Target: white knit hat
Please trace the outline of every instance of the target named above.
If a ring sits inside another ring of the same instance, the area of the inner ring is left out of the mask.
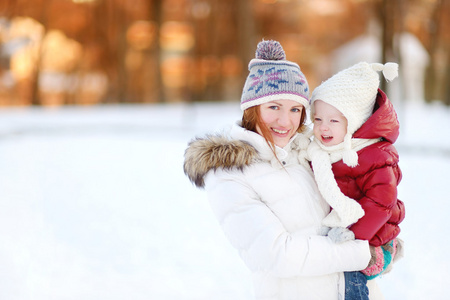
[[[347,69],[341,71],[324,82],[313,91],[310,101],[311,109],[311,118],[314,119],[314,107],[313,102],[316,100],[321,100],[333,106],[337,109],[344,115],[348,122],[347,133],[344,138],[344,147],[343,162],[349,166],[353,167],[358,164],[358,157],[356,151],[351,149],[351,140],[352,136],[367,120],[372,114],[380,81],[377,71],[382,71],[387,81],[391,81],[398,76],[398,64],[394,63],[386,63],[385,65],[378,63],[373,63],[361,62]]]

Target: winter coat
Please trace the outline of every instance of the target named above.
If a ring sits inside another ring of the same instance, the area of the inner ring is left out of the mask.
[[[405,210],[403,202],[397,199],[397,188],[402,176],[401,171],[398,165],[399,159],[398,153],[393,145],[399,134],[399,123],[393,106],[383,91],[379,90],[376,101],[376,109],[370,118],[353,134],[353,138],[364,139],[380,139],[382,140],[358,151],[358,165],[352,168],[344,164],[342,160],[334,163],[332,167],[337,183],[343,194],[358,201],[365,212],[364,216],[349,228],[354,232],[357,239],[369,240],[370,245],[375,246],[383,245],[398,236],[400,232],[399,223],[405,218]]]
[[[297,135],[284,149],[276,147],[277,159],[262,136],[236,125],[231,130],[228,136],[210,136],[192,141],[185,153],[184,171],[198,187],[204,187],[212,209],[229,241],[238,251],[245,264],[252,272],[256,299],[290,300],[301,299],[343,299],[344,291],[343,271],[361,270],[367,266],[370,256],[367,241],[354,240],[338,244],[333,243],[329,238],[318,234],[322,218],[329,213],[330,209],[320,195],[310,170],[299,164],[297,147],[302,135]]]

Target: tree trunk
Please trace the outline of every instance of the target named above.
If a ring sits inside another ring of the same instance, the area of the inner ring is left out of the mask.
[[[160,31],[162,23],[162,18],[161,20],[162,12],[162,0],[153,0],[152,3],[153,7],[152,8],[153,13],[152,18],[156,24],[157,29],[156,30],[155,45],[152,51],[152,55],[154,59],[156,68],[156,85],[155,85],[158,90],[157,94],[158,102],[166,102],[162,79],[161,62],[160,36]]]
[[[256,48],[256,41],[255,34],[256,32],[254,24],[255,24],[255,20],[252,9],[252,1],[238,1],[238,8],[237,13],[239,14],[238,21],[238,33],[239,35],[238,40],[240,47],[240,53],[241,59],[244,63],[245,67],[251,59],[254,58],[254,52]],[[247,75],[247,70],[245,69],[242,75],[244,80]]]
[[[382,18],[382,28],[383,26],[382,35],[382,62],[385,63],[394,59],[393,39],[395,32],[395,15],[397,0],[383,0],[382,7],[382,12],[381,16]],[[385,80],[381,80],[380,85],[380,89],[385,90],[386,88],[386,84]]]
[[[31,105],[42,105],[41,100],[39,94],[39,84],[41,68],[42,48],[42,40],[41,40],[37,57],[37,61],[35,63],[35,68],[31,80]],[[40,17],[38,21],[43,25],[44,31],[42,37],[44,40],[47,30],[47,14],[48,8],[52,1],[43,1],[40,12]]]
[[[438,99],[443,99],[443,94],[439,93],[439,88],[440,84],[444,84],[446,82],[439,79],[437,67],[439,63],[435,60],[439,59],[436,55],[439,49],[440,42],[441,14],[444,4],[442,0],[436,2],[431,19],[430,26],[428,30],[430,37],[430,43],[428,49],[429,54],[430,58],[430,62],[426,71],[425,82],[425,97],[427,101],[432,101]]]

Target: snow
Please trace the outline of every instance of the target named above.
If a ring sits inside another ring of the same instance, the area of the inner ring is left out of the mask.
[[[195,188],[183,173],[182,167],[184,150],[193,137],[220,130],[240,118],[239,104],[221,103],[43,108],[2,108],[0,114],[0,298],[5,300],[118,299],[237,299],[251,299],[252,289],[248,271],[223,235],[210,209],[204,192]],[[444,229],[450,227],[450,220],[447,216],[448,197],[444,190],[449,181],[447,175],[450,168],[450,108],[437,104],[402,104],[397,108],[403,131],[397,144],[403,176],[399,189],[399,198],[405,201],[407,212],[401,235],[406,244],[405,257],[395,265],[393,271],[377,281],[387,299],[446,299],[448,293],[444,288],[449,277],[450,261],[445,255],[450,252],[449,240]]]

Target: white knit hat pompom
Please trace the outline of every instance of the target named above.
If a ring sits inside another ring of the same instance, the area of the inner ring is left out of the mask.
[[[387,81],[391,81],[397,77],[398,75],[398,64],[396,63],[389,62],[385,64],[375,63],[371,64],[372,69],[376,71],[382,71],[383,75]]]
[[[387,63],[384,65],[383,74],[387,81],[391,81],[397,77],[398,75],[398,64],[394,63]]]

